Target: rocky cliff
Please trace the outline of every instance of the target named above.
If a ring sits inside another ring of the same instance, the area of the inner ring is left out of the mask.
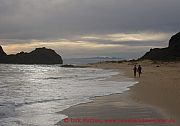
[[[169,41],[169,46],[165,48],[158,48],[152,49],[148,52],[142,57],[141,56],[140,60],[143,59],[158,60],[171,61],[176,60],[180,60],[180,32],[172,36],[170,40]]]
[[[0,58],[6,56],[7,55],[4,51],[2,47],[0,45]]]
[[[0,47],[0,63],[15,64],[62,64],[63,62],[62,57],[55,52],[54,50],[45,48],[46,47],[41,48],[37,48],[33,51],[29,53],[23,52],[18,53],[16,54],[6,55],[6,54],[3,50],[1,46]]]

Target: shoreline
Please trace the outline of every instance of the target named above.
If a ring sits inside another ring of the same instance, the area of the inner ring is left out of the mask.
[[[109,105],[109,107],[105,109],[113,109],[118,110],[118,107],[120,111],[121,109],[121,107],[130,106],[128,107],[134,106],[138,106],[156,113],[155,115],[156,115],[160,114],[161,118],[172,119],[176,119],[177,123],[179,123],[178,116],[174,114],[173,116],[169,113],[169,109],[167,112],[166,109],[167,108],[162,107],[150,102],[148,102],[142,98],[138,96],[137,92],[139,89],[137,88],[143,88],[138,86],[143,84],[139,78],[134,79],[136,80],[140,83],[138,83],[133,86],[129,87],[131,89],[122,93],[117,93],[109,95],[103,96],[99,96],[89,99],[93,101],[90,102],[76,105],[69,108],[58,113],[64,114],[70,117],[82,117],[82,114],[85,118],[86,117],[90,115],[88,113],[92,111],[91,109],[97,109],[98,107],[102,107],[102,108],[108,105]],[[133,62],[127,62],[125,63],[99,63],[91,65],[90,67],[96,68],[107,69],[112,69],[119,70],[124,73],[122,74],[130,78],[133,78],[131,69]],[[119,77],[119,73],[118,75],[113,76],[109,79],[106,81],[111,80],[118,81]],[[152,64],[153,63],[149,63],[149,61],[144,61],[146,62],[142,62],[143,66],[151,66]],[[95,118],[97,114],[98,116],[102,117],[102,114],[98,115],[98,111],[100,111],[101,110],[96,110],[93,115]],[[58,123],[58,124],[70,126],[74,124],[66,124],[61,122]],[[111,112],[110,115],[112,115],[116,112]],[[81,110],[84,108],[87,108],[82,112]],[[116,118],[118,116],[111,116]],[[153,64],[153,67],[154,65],[158,65],[157,64]],[[144,76],[143,74],[142,78],[143,80],[143,76]],[[115,105],[116,109],[114,107]],[[104,110],[103,108],[102,111]]]
[[[176,75],[180,74],[180,62],[154,62],[146,60],[144,61],[137,61],[121,63],[106,63],[102,65],[103,64],[95,64],[95,67],[99,68],[110,69],[119,69],[123,71],[126,76],[133,78],[133,72],[131,71],[134,64],[139,64],[143,65],[145,69],[144,68],[142,76],[141,78],[137,77],[134,79],[138,81],[138,83],[133,86],[129,87],[130,89],[129,91],[131,95],[128,97],[138,103],[149,105],[159,109],[160,111],[166,115],[171,118],[176,119],[177,124],[180,124],[180,109],[178,105],[180,104],[180,93],[179,88],[180,90],[180,85],[177,84],[180,83],[180,78]]]
[[[82,119],[92,119],[96,120],[112,119],[116,120],[123,119],[121,120],[132,119],[144,119],[144,117],[148,119],[162,119],[166,120],[170,119],[166,113],[160,109],[151,105],[139,103],[131,99],[129,95],[130,95],[128,91],[126,91],[122,93],[114,93],[109,95],[101,96],[96,96],[93,98],[91,98],[92,101],[85,103],[81,103],[70,107],[57,113],[62,114],[69,116],[66,118],[71,119]],[[76,125],[81,126],[87,125],[85,126],[107,126],[112,125],[110,126],[115,126],[119,125],[126,126],[142,125],[144,123],[92,123],[80,122],[82,123],[74,122],[70,122],[66,123],[65,124],[63,120],[58,122],[56,125],[59,126],[72,126]],[[173,123],[171,124],[163,124],[166,126],[177,126]],[[159,124],[158,123],[153,125],[149,124],[145,124],[143,125],[159,126]],[[130,115],[133,113],[135,115]],[[141,114],[138,113],[140,112]]]

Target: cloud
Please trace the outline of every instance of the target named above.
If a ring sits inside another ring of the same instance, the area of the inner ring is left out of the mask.
[[[141,32],[139,33],[117,33],[113,34],[99,35],[94,35],[84,36],[80,37],[83,39],[90,40],[108,40],[116,42],[122,42],[137,41],[141,42],[141,41],[143,42],[148,41],[146,42],[151,41],[167,41],[172,34],[173,33],[152,32]]]
[[[33,47],[42,46],[50,46],[61,52],[65,52],[68,56],[77,54],[78,55],[89,55],[93,53],[98,55],[102,55],[102,53],[109,55],[118,55],[122,54],[122,49],[125,53],[129,50],[134,50],[133,52],[138,54],[146,51],[152,47],[162,47],[167,45],[168,37],[169,37],[180,29],[179,24],[180,16],[179,9],[180,1],[178,0],[40,0],[0,0],[0,41],[9,53],[21,51],[19,49],[30,51]],[[124,49],[122,46],[129,47]],[[58,41],[58,44],[55,42]],[[77,51],[77,53],[73,52]]]
[[[171,35],[168,33],[148,33],[145,32],[141,33],[135,33],[125,34],[127,33],[112,34],[111,34],[107,36],[111,39],[109,40],[116,41],[163,41],[167,40],[167,38]]]
[[[86,0],[44,0],[40,1],[34,0],[0,0],[0,39],[37,39],[58,38],[62,38],[74,36],[82,34],[109,34],[129,32],[143,31],[147,30],[173,32],[179,30],[179,25],[180,15],[178,12],[180,11],[179,7],[180,1],[178,0],[110,0],[92,0],[94,1]]]
[[[129,54],[133,55],[135,54],[139,54],[139,52],[143,52],[148,49],[157,47],[161,47],[160,46],[144,45],[134,45],[134,46],[126,44],[127,43],[121,44],[123,43],[118,44],[110,43],[100,43],[96,41],[92,42],[93,41],[74,40],[61,39],[57,40],[45,41],[36,40],[32,40],[26,43],[14,43],[4,44],[3,47],[6,53],[11,54],[17,53],[21,51],[29,52],[33,50],[34,48],[43,47],[51,48],[56,50],[59,54],[64,56],[65,57],[83,57],[90,56],[107,55],[111,56],[112,55],[117,55],[117,54],[122,57],[124,56],[122,55]]]
[[[9,53],[13,53],[24,50],[32,50],[34,48],[47,46],[46,47],[57,49],[60,47],[61,48],[64,50],[70,50],[72,53],[72,51],[81,49],[81,51],[84,50],[101,50],[109,48],[118,47],[122,47],[125,45],[117,45],[119,46],[112,44],[99,44],[86,41],[87,42],[83,41],[77,41],[61,40],[53,40],[50,42],[42,42],[34,40],[35,41],[32,41],[28,43],[7,44],[3,45],[3,48]]]

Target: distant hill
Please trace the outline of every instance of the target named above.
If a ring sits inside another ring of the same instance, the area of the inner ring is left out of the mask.
[[[115,61],[124,60],[122,58],[112,57],[90,57],[88,58],[73,58],[63,59],[64,63],[67,64],[79,65],[93,63],[101,62],[106,61]]]
[[[180,32],[178,33],[174,35],[173,35],[169,41],[169,46],[165,48],[158,48],[152,49],[139,59],[141,60],[143,59],[158,60],[169,61],[180,60]]]
[[[31,52],[30,53],[22,52],[15,54],[8,55],[4,52],[2,47],[0,45],[0,63],[13,64],[62,64],[63,62],[62,57],[55,52],[54,50],[45,48],[46,47],[41,48],[37,48]]]

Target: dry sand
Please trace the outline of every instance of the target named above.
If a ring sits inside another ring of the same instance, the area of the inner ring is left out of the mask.
[[[128,77],[133,77],[132,69],[134,64],[141,64],[143,68],[143,73],[141,78],[135,78],[139,83],[134,86],[130,88],[130,90],[122,94],[116,94],[108,96],[96,97],[92,102],[75,106],[61,112],[69,116],[69,118],[79,118],[90,117],[104,119],[104,118],[117,119],[122,118],[120,119],[135,118],[152,118],[156,119],[159,118],[172,119],[176,119],[179,126],[180,116],[180,62],[161,63],[156,62],[156,63],[149,61],[137,62],[113,63],[99,63],[91,65],[91,67],[107,69],[113,69],[123,71],[125,75],[130,76]],[[120,124],[114,123],[108,124],[96,123],[92,124],[74,123],[65,123],[59,122],[58,124],[70,126],[79,125],[99,125],[109,125],[114,126],[112,125],[132,126],[136,125],[135,123],[127,124]],[[116,80],[120,79],[118,75],[111,77],[111,80]],[[166,124],[167,126],[171,126],[171,124]],[[161,124],[157,124],[158,126]],[[141,124],[136,124],[139,125]]]

